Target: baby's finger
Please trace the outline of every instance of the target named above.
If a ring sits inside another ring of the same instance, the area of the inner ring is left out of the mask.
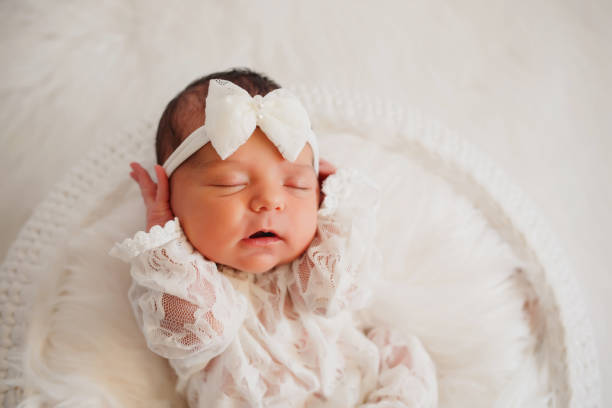
[[[323,159],[322,158],[319,162],[319,173],[321,174],[328,175],[332,174],[336,171],[336,167],[334,165],[327,161]]]
[[[130,165],[134,171],[135,179],[139,185],[143,199],[147,207],[154,202],[156,194],[157,188],[156,184],[151,178],[148,172],[137,163],[131,163]]]
[[[330,162],[322,158],[319,161],[319,165],[320,169],[324,168],[326,169],[330,169],[331,171],[335,170],[335,166]]]
[[[321,183],[330,175],[335,173],[337,169],[334,165],[327,161],[323,159],[320,159],[319,164],[319,182]]]
[[[169,195],[168,178],[163,167],[159,165],[155,165],[155,170],[158,182],[157,186],[156,199],[157,203],[167,203],[169,200]]]

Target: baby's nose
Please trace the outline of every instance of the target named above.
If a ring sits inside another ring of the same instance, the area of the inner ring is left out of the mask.
[[[256,212],[267,211],[281,211],[285,209],[285,202],[283,198],[282,192],[277,188],[268,188],[264,191],[262,191],[252,198],[251,203],[251,209]]]

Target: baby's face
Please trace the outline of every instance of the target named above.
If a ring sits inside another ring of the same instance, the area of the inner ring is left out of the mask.
[[[186,236],[194,247],[209,260],[248,272],[259,273],[267,271],[278,265],[294,260],[308,247],[316,232],[319,195],[318,176],[314,173],[312,152],[308,143],[295,162],[286,161],[260,129],[256,128],[251,137],[226,160],[220,158],[209,142],[173,173],[170,181],[172,210],[179,219]]]

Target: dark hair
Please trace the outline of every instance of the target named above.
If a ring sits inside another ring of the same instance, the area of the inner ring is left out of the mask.
[[[202,125],[205,111],[205,102],[208,91],[208,84],[211,79],[221,79],[229,81],[246,90],[251,96],[258,95],[264,96],[269,92],[280,87],[277,83],[263,75],[246,68],[239,68],[211,74],[196,80],[191,83],[168,103],[160,119],[156,136],[156,147],[157,163],[162,164],[187,136],[189,132]]]

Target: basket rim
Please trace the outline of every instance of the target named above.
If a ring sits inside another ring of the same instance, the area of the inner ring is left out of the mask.
[[[554,294],[564,332],[566,382],[570,387],[570,399],[568,406],[601,406],[600,376],[593,331],[582,295],[578,291],[575,276],[551,229],[547,226],[530,200],[486,155],[432,118],[426,116],[414,107],[406,108],[395,101],[385,100],[352,90],[297,84],[289,87],[304,103],[311,116],[316,113],[350,120],[356,126],[366,126],[390,129],[409,142],[417,143],[444,161],[453,163],[483,188],[534,252],[545,273],[546,281]],[[79,207],[79,200],[92,193],[108,175],[107,171],[125,160],[117,146],[117,140],[121,137],[121,145],[140,147],[141,143],[137,135],[153,127],[150,121],[139,121],[126,133],[122,132],[97,144],[85,157],[75,164],[59,183],[54,186],[22,227],[0,267],[0,288],[13,286],[19,289],[11,298],[17,306],[14,311],[17,317],[23,316],[28,306],[22,289],[31,285],[33,276],[40,267],[49,260],[62,235],[67,233],[70,223]],[[8,352],[15,352],[21,342],[27,322],[15,318],[12,327],[4,322],[0,330],[4,339],[9,339]],[[0,373],[10,369],[5,359],[1,359]],[[7,297],[3,297],[0,306],[11,308]],[[428,130],[425,132],[410,132],[416,128]]]

